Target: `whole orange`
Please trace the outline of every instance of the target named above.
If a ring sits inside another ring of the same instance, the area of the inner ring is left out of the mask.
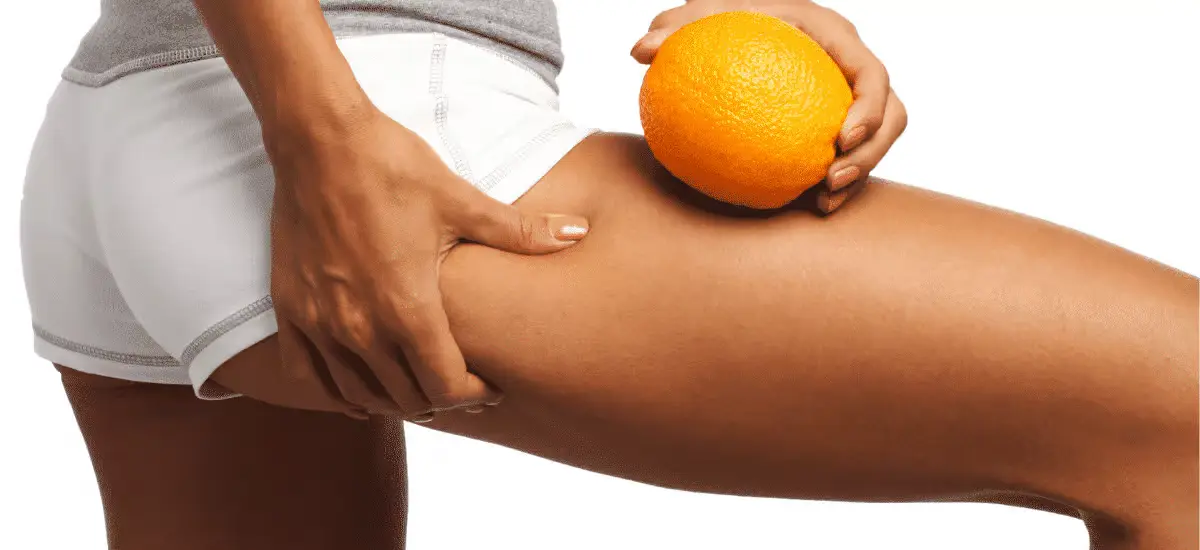
[[[706,17],[681,27],[664,41],[645,75],[640,95],[640,113],[646,140],[658,161],[679,179],[708,196],[734,204],[765,209],[781,207],[823,179],[836,154],[836,140],[853,99],[851,89],[834,60],[806,34],[778,18],[758,13],[734,11]]]

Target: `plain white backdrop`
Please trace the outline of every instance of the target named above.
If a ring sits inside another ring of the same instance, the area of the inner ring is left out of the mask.
[[[1200,5],[1185,0],[1011,0],[1003,2],[957,2],[949,0],[831,0],[825,3],[846,15],[889,68],[895,89],[910,109],[910,129],[875,173],[881,176],[1037,216],[1101,238],[1194,274],[1200,273],[1196,189],[1200,182],[1189,161],[1197,157]],[[1047,514],[992,505],[960,504],[866,504],[764,500],[668,491],[573,469],[506,449],[413,427],[409,431],[411,502],[409,547],[413,550],[488,548],[540,550],[629,549],[961,549],[1086,550],[1086,534],[1080,522]],[[0,548],[17,550],[104,549],[104,530],[98,493],[86,451],[52,366],[35,356],[19,260],[17,221],[26,157],[58,73],[98,11],[99,0],[6,3],[0,24],[4,79],[0,113],[0,345],[4,391],[0,406]],[[560,81],[565,111],[583,125],[638,133],[637,92],[643,70],[626,55],[656,13],[679,3],[671,0],[560,0],[559,11],[568,63]]]

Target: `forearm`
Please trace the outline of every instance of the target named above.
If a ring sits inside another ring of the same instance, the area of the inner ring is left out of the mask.
[[[344,129],[369,110],[370,104],[337,46],[334,36],[324,19],[318,0],[256,0],[252,2],[220,0],[195,0],[195,4],[213,38],[250,101],[263,126],[263,139],[269,150],[280,145],[283,135],[309,139]]]

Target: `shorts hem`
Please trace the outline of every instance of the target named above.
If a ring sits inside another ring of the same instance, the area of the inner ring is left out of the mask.
[[[39,335],[35,335],[34,350],[38,356],[49,361],[84,373],[136,382],[176,385],[192,385],[185,369],[180,366],[161,366],[133,365],[110,360],[62,347],[46,340]]]
[[[543,133],[529,141],[523,149],[517,152],[502,166],[477,184],[486,194],[503,203],[512,204],[531,189],[576,146],[589,136],[597,132],[597,129],[581,128],[566,123],[547,128]],[[496,172],[507,172],[497,177]]]
[[[203,347],[189,363],[188,374],[196,396],[203,400],[221,400],[242,396],[218,385],[209,380],[217,368],[238,354],[261,341],[277,333],[278,327],[273,308],[267,308],[257,314],[233,326]]]

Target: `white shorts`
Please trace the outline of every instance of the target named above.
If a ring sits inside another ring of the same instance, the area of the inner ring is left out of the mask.
[[[136,381],[192,385],[200,398],[217,399],[234,396],[206,380],[220,364],[278,330],[269,293],[269,220],[274,183],[255,114],[226,63],[219,57],[131,75],[97,89],[62,81],[51,99],[30,159],[22,204],[21,249],[38,355],[83,372]],[[506,203],[514,202],[590,132],[575,126],[558,112],[556,92],[543,79],[517,62],[477,46],[436,34],[395,34],[342,39],[338,42],[362,87],[381,110],[428,141],[450,168],[492,197]]]

